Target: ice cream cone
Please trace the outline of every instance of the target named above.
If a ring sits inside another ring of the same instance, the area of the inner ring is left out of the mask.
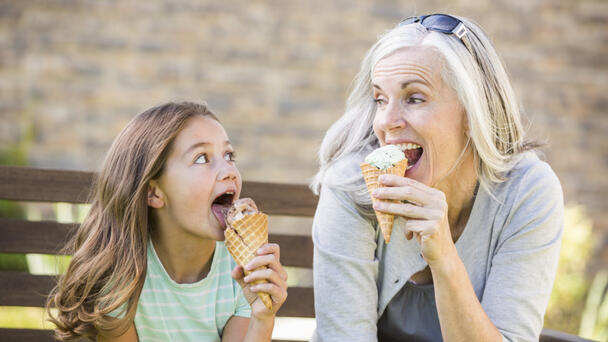
[[[240,219],[235,221],[224,231],[225,239],[225,244],[229,252],[237,264],[244,267],[256,256],[256,251],[264,244],[268,242],[268,216],[262,213],[255,213],[246,215]],[[268,293],[258,292],[257,294],[267,308],[272,309],[272,302]],[[251,283],[253,284],[266,283],[266,280],[261,280]],[[251,274],[251,271],[245,271],[245,275]],[[267,267],[263,266],[254,270],[263,269]]]
[[[408,163],[407,159],[403,159],[391,167],[385,170],[382,170],[365,162],[360,164],[360,165],[370,196],[373,190],[383,186],[378,182],[378,177],[383,174],[392,174],[400,176],[404,176]],[[375,211],[385,242],[389,244],[394,221],[394,215]],[[372,202],[377,202],[376,198],[372,196]],[[398,203],[399,201],[395,200],[392,202]]]

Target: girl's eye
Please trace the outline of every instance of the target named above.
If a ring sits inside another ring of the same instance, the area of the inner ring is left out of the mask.
[[[233,152],[227,152],[224,157],[225,160],[234,162],[235,160],[235,153]]]
[[[197,164],[204,164],[208,162],[208,159],[206,154],[202,154],[195,159],[194,163]]]

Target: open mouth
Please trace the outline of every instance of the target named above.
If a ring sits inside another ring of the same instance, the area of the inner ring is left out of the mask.
[[[223,228],[226,228],[225,218],[228,211],[234,201],[235,193],[230,191],[228,191],[218,196],[212,203],[211,208],[216,218]]]
[[[404,152],[405,156],[408,161],[408,169],[412,168],[420,159],[423,153],[423,149],[420,145],[413,143],[407,143],[403,144],[396,144],[397,148],[398,147]]]

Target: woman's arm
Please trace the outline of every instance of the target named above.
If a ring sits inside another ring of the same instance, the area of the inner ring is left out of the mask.
[[[378,291],[376,282],[378,277],[378,261],[376,257],[376,231],[370,222],[361,217],[346,194],[323,186],[313,224],[314,260],[313,266],[315,297],[315,307],[317,327],[312,341],[377,341],[377,313]]]
[[[406,230],[420,241],[422,254],[429,265],[433,276],[437,309],[444,341],[536,341],[542,329],[542,322],[557,267],[563,216],[563,207],[560,183],[547,165],[543,167],[534,167],[516,187],[515,199],[509,207],[509,214],[501,233],[501,239],[491,261],[491,270],[480,302],[475,293],[467,272],[452,240],[447,219],[447,205],[442,193],[410,179],[388,176],[384,183],[390,187],[376,190],[376,196],[385,199],[408,200],[418,205],[383,202],[374,207],[379,210],[407,217]]]
[[[548,165],[544,163],[537,163],[523,178],[511,206],[491,262],[492,266],[484,290],[481,303],[490,318],[508,341],[537,341],[543,326],[543,320],[557,270],[563,225],[563,196],[559,181]]]
[[[407,219],[405,230],[408,240],[415,236],[421,247],[421,253],[428,264],[432,274],[435,294],[435,298],[443,341],[487,341],[501,341],[502,337],[496,327],[488,317],[481,305],[475,293],[467,272],[457,252],[452,236],[448,219],[448,207],[444,193],[414,180],[408,178],[389,175],[383,175],[379,180],[388,187],[376,189],[372,194],[376,198],[400,200],[398,203],[383,201],[374,203],[374,209],[402,216]]]

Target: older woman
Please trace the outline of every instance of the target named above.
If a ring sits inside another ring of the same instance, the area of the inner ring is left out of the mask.
[[[527,139],[521,120],[520,110],[504,68],[486,34],[470,20],[441,14],[406,19],[382,36],[367,53],[349,96],[345,113],[327,132],[320,151],[321,167],[311,187],[321,193],[313,225],[315,302],[317,326],[314,341],[537,341],[555,275],[563,226],[563,201],[560,183],[549,166],[538,158],[533,150],[537,145]],[[388,144],[396,145],[404,151],[410,165],[403,176],[382,176],[380,180],[384,186],[370,194],[380,200],[373,206],[358,165],[372,149]],[[393,214],[396,218],[390,243],[385,244],[372,210]]]

